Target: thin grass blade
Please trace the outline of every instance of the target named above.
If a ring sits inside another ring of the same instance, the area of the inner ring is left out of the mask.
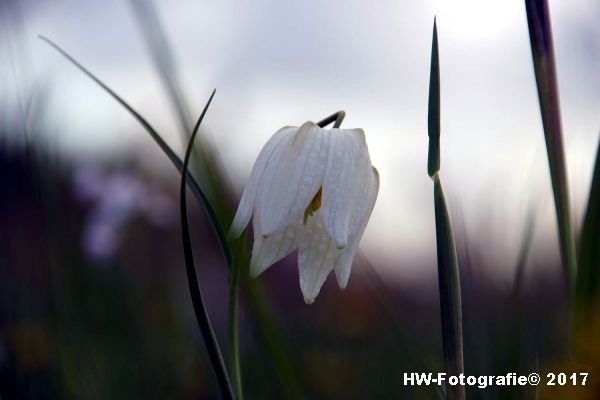
[[[176,113],[182,134],[185,141],[189,140],[189,126],[192,120],[189,110],[188,105],[176,72],[175,57],[164,30],[160,19],[156,11],[153,1],[143,0],[130,0],[129,2],[134,12],[133,13],[137,20],[139,28],[141,32],[157,71]]]
[[[187,143],[189,136],[189,126],[192,120],[183,87],[178,79],[177,66],[175,54],[163,26],[160,15],[157,11],[153,1],[143,0],[129,0],[130,5],[137,20],[141,35],[146,44],[157,71],[160,80],[167,94],[176,116],[184,142]],[[197,180],[201,183],[204,190],[211,200],[217,215],[222,224],[226,224],[231,213],[230,194],[226,178],[221,172],[218,161],[206,142],[201,137],[196,140],[197,144],[194,149],[197,154],[193,159],[193,170],[197,176]]]
[[[161,149],[180,173],[182,172],[183,163],[177,155],[145,118],[129,105],[125,100],[82,65],[63,49],[58,45],[49,39],[40,35],[39,38],[48,44],[60,54],[91,79],[132,115],[137,122],[142,126]],[[195,178],[188,171],[188,177],[187,181],[193,193],[208,216],[211,229],[218,239],[220,247],[229,268],[232,264],[232,256],[226,238],[225,232],[220,223],[215,210],[212,206],[205,192]]]
[[[548,4],[546,0],[525,0],[530,42],[544,132],[549,166],[556,212],[561,255],[565,278],[570,294],[573,290],[577,267],[576,262],[575,245],[571,221],[567,175],[561,120],[554,50]]]
[[[233,391],[227,371],[205,306],[199,285],[195,265],[188,218],[186,192],[187,185],[188,169],[194,142],[199,127],[214,96],[215,91],[213,91],[196,124],[187,147],[183,164],[180,188],[180,209],[182,228],[183,247],[189,288],[196,318],[202,334],[212,366],[217,378],[222,397],[227,400],[234,399]]]

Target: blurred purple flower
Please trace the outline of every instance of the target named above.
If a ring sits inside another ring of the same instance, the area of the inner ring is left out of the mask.
[[[147,219],[153,226],[165,226],[174,220],[174,202],[156,185],[149,185],[128,171],[102,171],[98,166],[84,166],[77,170],[74,177],[74,188],[77,198],[91,207],[87,218],[82,236],[82,247],[87,256],[98,264],[103,264],[110,260],[118,247],[120,229],[135,217],[141,217]]]

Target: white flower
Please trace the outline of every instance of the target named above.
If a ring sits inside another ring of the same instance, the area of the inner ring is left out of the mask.
[[[277,261],[299,248],[298,263],[301,289],[306,303],[312,303],[319,292],[329,272],[334,269],[340,288],[346,288],[354,255],[375,203],[379,187],[379,175],[371,163],[363,129],[323,129],[311,122],[306,122],[300,127],[285,127],[275,133],[262,149],[252,170],[229,233],[229,237],[239,237],[253,216],[254,243],[250,269],[251,276],[257,276]]]

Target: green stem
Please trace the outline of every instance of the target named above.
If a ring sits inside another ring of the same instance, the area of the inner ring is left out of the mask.
[[[318,126],[322,128],[332,123],[334,123],[333,128],[336,129],[340,127],[345,117],[345,112],[343,111],[339,111],[327,117],[317,123]]]
[[[243,252],[244,252],[245,234],[237,241],[238,245],[235,253],[234,261],[230,270],[229,285],[229,301],[228,305],[229,309],[228,324],[228,339],[230,362],[230,368],[236,400],[243,400],[243,391],[239,344],[238,325],[238,304],[239,282],[241,263],[245,258]]]

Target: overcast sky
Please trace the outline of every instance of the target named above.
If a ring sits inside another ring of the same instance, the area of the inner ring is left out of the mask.
[[[182,1],[154,1],[174,50],[181,82],[194,114],[198,112],[215,86],[218,92],[205,122],[207,134],[240,192],[261,146],[279,127],[320,119],[341,108],[348,113],[343,126],[364,128],[372,159],[381,176],[381,192],[362,246],[370,257],[408,261],[419,258],[434,260],[432,184],[426,173],[427,143],[427,100],[433,16],[437,14],[441,63],[442,113],[442,178],[455,224],[465,227],[470,237],[491,241],[500,269],[514,260],[514,244],[520,240],[526,213],[534,200],[540,217],[537,241],[555,240],[552,203],[523,0],[462,0],[450,1],[386,0],[376,1],[208,1],[190,0]],[[32,76],[52,89],[51,121],[59,136],[54,139],[67,153],[104,156],[138,141],[151,149],[152,144],[129,116],[86,78],[36,38],[37,33],[52,38],[125,97],[178,146],[177,126],[128,1],[25,0],[21,2]],[[550,1],[574,213],[579,216],[587,193],[600,125],[600,4],[597,0]],[[11,70],[4,61],[4,76]]]

